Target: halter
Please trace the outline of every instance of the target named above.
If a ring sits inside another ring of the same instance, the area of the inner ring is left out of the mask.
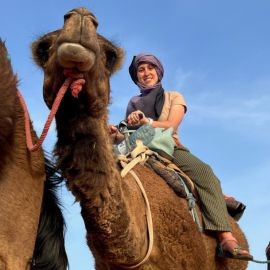
[[[26,143],[29,151],[32,152],[39,150],[49,130],[51,124],[56,114],[63,97],[70,86],[72,96],[78,99],[78,93],[82,90],[82,86],[85,84],[85,80],[83,78],[83,74],[80,73],[78,74],[73,73],[72,70],[66,69],[63,74],[67,77],[59,90],[55,99],[48,117],[41,134],[37,142],[33,145],[30,126],[30,119],[26,104],[22,95],[18,89],[17,94],[21,103],[24,112],[25,126]]]

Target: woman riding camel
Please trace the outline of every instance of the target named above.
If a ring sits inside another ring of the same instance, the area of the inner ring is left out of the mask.
[[[177,132],[178,128],[182,121],[187,110],[187,105],[182,95],[178,92],[165,92],[161,83],[163,76],[164,70],[162,65],[158,58],[151,54],[139,54],[134,57],[129,69],[130,75],[133,81],[139,88],[140,94],[131,98],[128,104],[126,112],[126,118],[129,126],[139,126],[148,124],[155,128],[168,128],[173,127],[174,131],[173,136],[176,142],[176,146],[174,152],[174,163],[193,180],[195,186],[200,198],[205,231],[206,230],[216,232],[219,243],[218,255],[236,259],[251,260],[252,258],[248,251],[239,246],[238,242],[233,235],[229,221],[226,205],[219,180],[212,171],[211,167],[196,157],[186,148],[179,142],[179,138]],[[118,142],[123,139],[123,135],[117,131],[116,127],[110,126],[111,136]]]

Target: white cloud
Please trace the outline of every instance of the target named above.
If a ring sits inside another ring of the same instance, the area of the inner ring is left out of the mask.
[[[174,75],[176,79],[175,80],[175,85],[176,89],[182,89],[186,86],[188,82],[194,75],[192,72],[193,71],[185,71],[181,68],[178,68],[175,73],[175,75]]]
[[[218,82],[219,86],[214,85],[209,80],[205,74],[201,74],[191,71],[183,71],[180,67],[175,73],[178,89],[183,89],[184,96],[188,104],[189,118],[189,125],[204,125],[209,122],[212,126],[217,124],[227,129],[237,130],[239,128],[244,129],[246,128],[251,129],[258,128],[263,132],[270,131],[270,94],[269,90],[270,86],[270,80],[262,78],[249,81]],[[201,87],[196,86],[201,84]],[[193,89],[198,87],[200,89]]]
[[[269,106],[270,96],[262,97],[249,99],[235,98],[232,99],[228,97],[222,98],[223,99],[217,97],[215,101],[219,104],[213,104],[212,100],[206,98],[202,103],[202,100],[197,100],[190,102],[189,106],[192,113],[192,118],[196,119],[196,122],[205,122],[205,120],[216,121],[222,121],[224,125],[232,126],[232,121],[234,124],[238,123],[242,125],[264,126],[269,125],[270,121],[270,108]]]

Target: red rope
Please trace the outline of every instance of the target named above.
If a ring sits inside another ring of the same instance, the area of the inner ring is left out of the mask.
[[[73,97],[77,97],[82,88],[82,86],[85,82],[85,80],[80,78],[75,80],[70,75],[64,82],[59,91],[56,98],[55,99],[52,108],[45,124],[41,135],[37,142],[36,141],[35,146],[32,141],[31,131],[30,126],[30,119],[26,104],[20,92],[18,90],[17,93],[19,98],[24,112],[25,124],[26,143],[29,151],[37,151],[41,146],[47,134],[51,124],[53,120],[58,109],[62,99],[68,88],[71,84],[71,89]]]
[[[83,79],[78,79],[76,80],[75,80],[72,82],[70,88],[71,86],[71,92],[73,96],[73,97],[78,98],[78,95],[81,90],[83,85],[85,84],[85,80]]]

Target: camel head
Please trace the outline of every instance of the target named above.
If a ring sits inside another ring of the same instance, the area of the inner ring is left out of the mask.
[[[123,50],[96,32],[98,25],[96,17],[89,11],[85,8],[78,8],[70,11],[64,15],[64,23],[63,28],[46,34],[32,43],[32,52],[34,60],[44,71],[44,78],[43,93],[44,99],[48,107],[51,108],[57,93],[66,78],[67,74],[82,76],[85,80],[85,84],[79,96],[80,102],[89,115],[96,117],[100,116],[100,112],[107,108],[110,96],[110,90],[109,79],[112,74],[121,67],[124,56]],[[72,97],[68,92],[65,97],[66,101]]]

